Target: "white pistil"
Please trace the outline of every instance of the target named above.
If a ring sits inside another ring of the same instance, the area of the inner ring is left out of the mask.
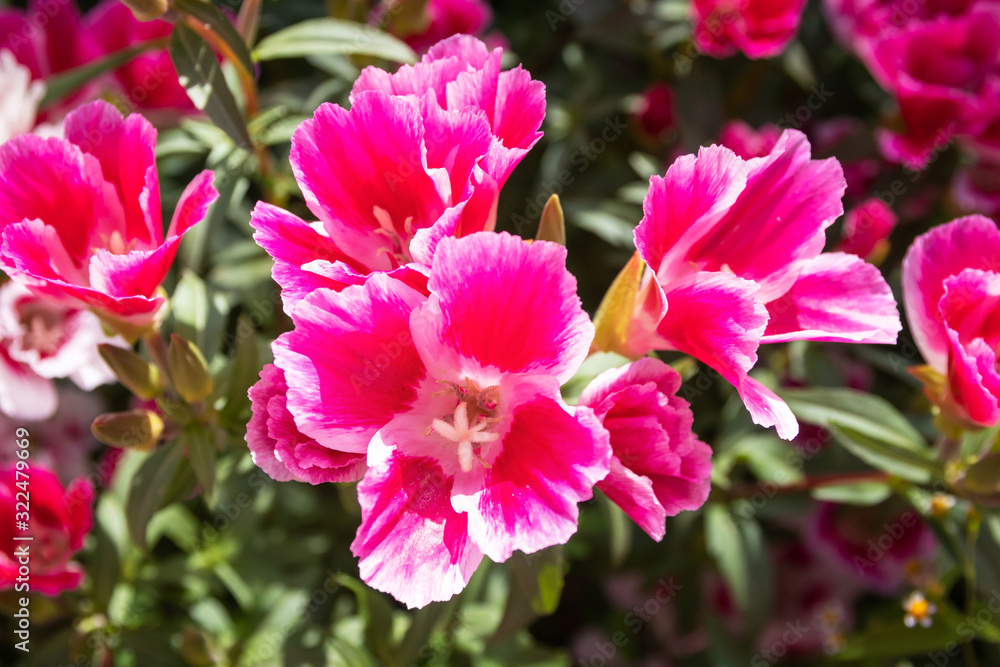
[[[473,425],[469,424],[467,403],[461,401],[456,408],[451,424],[441,419],[433,419],[432,424],[432,429],[448,440],[457,443],[457,455],[460,467],[464,473],[472,470],[476,459],[482,460],[478,454],[479,444],[494,442],[499,438],[499,434],[483,430],[489,426],[489,421],[484,419]]]

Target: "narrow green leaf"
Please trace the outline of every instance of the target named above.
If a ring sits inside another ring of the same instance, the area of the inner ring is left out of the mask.
[[[396,62],[411,63],[416,60],[416,55],[410,47],[400,40],[374,27],[359,23],[330,18],[320,18],[301,22],[262,39],[253,52],[254,59],[262,61],[320,55],[341,54],[371,56]]]
[[[142,549],[146,550],[146,529],[152,517],[164,504],[175,472],[182,456],[182,449],[176,442],[161,446],[145,460],[133,478],[126,506],[126,516],[130,535],[133,542]]]
[[[209,44],[192,29],[183,24],[176,24],[170,40],[170,53],[181,84],[186,90],[195,107],[202,111],[239,146],[247,150],[252,150],[252,142],[242,114],[227,84],[216,54]]]
[[[705,515],[705,535],[707,551],[714,559],[738,607],[745,612],[749,609],[751,599],[750,592],[750,575],[747,556],[740,530],[728,509],[725,505],[712,503],[708,506]]]
[[[556,546],[531,554],[516,553],[508,562],[509,584],[508,598],[501,621],[488,643],[492,645],[508,640],[539,617],[553,613],[558,606],[564,582],[564,555],[562,546]]]
[[[834,437],[843,447],[863,461],[890,474],[919,483],[925,483],[935,475],[940,476],[939,467],[931,458],[907,449],[890,444],[835,422],[826,425]]]
[[[253,63],[245,42],[229,19],[217,8],[212,3],[199,0],[172,0],[172,5],[175,10],[188,15],[207,26],[222,39],[235,57],[238,65],[250,73],[254,72]]]
[[[114,52],[104,57],[86,64],[63,72],[46,80],[46,92],[40,103],[40,108],[45,108],[62,98],[74,92],[91,81],[108,72],[116,69],[126,64],[138,55],[149,50],[162,48],[166,46],[166,39],[153,39]]]
[[[257,381],[261,368],[261,364],[256,335],[252,322],[247,314],[243,313],[238,319],[236,327],[236,339],[231,361],[229,379],[226,394],[226,402],[221,412],[224,416],[234,419],[238,418],[249,406],[248,390]]]
[[[893,491],[887,484],[874,482],[821,487],[813,490],[812,495],[815,499],[830,502],[862,506],[869,506],[878,504],[887,499]]]

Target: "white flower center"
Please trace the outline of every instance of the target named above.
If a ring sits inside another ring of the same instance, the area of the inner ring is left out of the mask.
[[[498,405],[495,386],[481,390],[470,380],[466,380],[466,386],[461,386],[446,382],[451,388],[444,393],[456,392],[459,400],[453,414],[433,419],[429,432],[435,432],[456,445],[456,454],[459,465],[463,472],[470,472],[477,461],[490,468],[481,451],[482,445],[495,442],[499,439],[500,435],[490,429],[497,421],[495,415]]]

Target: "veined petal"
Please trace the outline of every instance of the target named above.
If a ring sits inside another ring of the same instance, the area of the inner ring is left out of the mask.
[[[467,361],[505,373],[527,373],[552,375],[564,382],[574,374],[586,356],[595,331],[576,294],[576,281],[565,268],[566,249],[557,244],[544,242],[529,243],[505,233],[482,232],[459,239],[445,238],[438,245],[428,285],[432,297],[413,315],[412,324],[414,339],[424,361],[438,378],[447,377]]]
[[[824,253],[806,263],[796,282],[785,295],[767,304],[770,318],[761,343],[773,343],[794,340],[813,340],[893,344],[902,326],[892,292],[878,268],[864,261],[861,257],[844,253]]]
[[[411,312],[427,298],[402,282],[377,273],[362,285],[350,286],[339,292],[321,288],[298,303],[291,313],[296,329],[279,337],[273,345],[276,365],[284,371],[289,388],[287,404],[300,431],[323,446],[347,452],[364,453],[373,435],[415,400],[417,387],[426,373],[414,346],[408,326]]]
[[[358,486],[359,501],[362,508],[362,522],[350,550],[359,558],[360,577],[373,588],[388,593],[411,608],[422,607],[434,601],[446,600],[464,589],[482,559],[482,553],[470,539],[467,530],[468,517],[452,509],[449,499],[453,480],[443,474],[431,459],[407,457],[393,451],[384,462],[370,469]]]

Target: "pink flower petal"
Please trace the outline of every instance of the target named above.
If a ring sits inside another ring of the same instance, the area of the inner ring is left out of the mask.
[[[786,294],[766,305],[770,318],[761,343],[773,343],[794,340],[815,340],[893,344],[902,326],[892,292],[878,268],[853,255],[842,253],[825,253],[806,263],[796,282]]]
[[[358,558],[361,578],[372,587],[392,595],[410,608],[422,607],[434,601],[447,600],[464,588],[481,561],[482,553],[468,537],[466,515],[454,511],[449,500],[453,480],[445,476],[431,459],[408,457],[393,453],[385,461],[371,468],[358,486],[359,501],[362,507],[362,522],[350,550]]]
[[[259,380],[249,391],[252,407],[252,416],[248,424],[246,438],[255,464],[277,481],[299,480],[314,484],[326,482],[347,482],[360,480],[367,468],[364,454],[342,452],[323,447],[299,432],[286,405],[287,385],[282,371],[271,363],[262,368]]]
[[[127,119],[112,105],[100,100],[79,107],[68,115],[64,122],[65,139],[80,148],[83,152],[95,156],[99,160],[104,180],[115,186],[125,213],[124,238],[137,240],[143,249],[163,243],[160,196],[154,152],[156,140],[156,130],[141,114],[132,114]],[[139,204],[144,197],[148,201],[146,209]]]
[[[408,326],[411,313],[425,300],[424,296],[402,282],[377,273],[363,285],[350,286],[339,292],[321,288],[298,303],[292,313],[295,329],[279,337],[273,345],[276,365],[284,371],[289,388],[287,404],[300,431],[323,446],[347,452],[364,453],[373,435],[398,413],[405,410],[416,398],[416,387],[425,375],[424,367],[413,345]]]
[[[0,347],[0,411],[14,419],[28,421],[41,421],[49,418],[56,412],[58,401],[55,385],[52,380],[40,377],[26,365],[11,359],[6,350]]]
[[[589,408],[580,407],[571,413],[560,400],[554,382],[549,388],[550,395],[514,396],[509,399],[516,406],[507,432],[503,435],[500,453],[488,469],[478,468],[478,474],[458,475],[452,494],[452,505],[457,511],[467,513],[469,537],[492,561],[501,562],[509,558],[515,549],[531,553],[553,545],[565,543],[577,530],[578,503],[592,497],[593,486],[608,474],[611,451],[607,432]],[[539,391],[539,384],[525,383],[519,392],[534,393]]]
[[[530,243],[506,233],[497,234],[484,232],[458,239],[446,238],[439,244],[428,286],[432,296],[412,319],[413,335],[424,361],[437,377],[446,377],[450,370],[462,368],[462,359],[505,373],[529,373],[554,375],[563,383],[573,375],[587,355],[594,333],[593,325],[581,307],[574,277],[565,269],[566,249],[556,244],[545,242]]]

